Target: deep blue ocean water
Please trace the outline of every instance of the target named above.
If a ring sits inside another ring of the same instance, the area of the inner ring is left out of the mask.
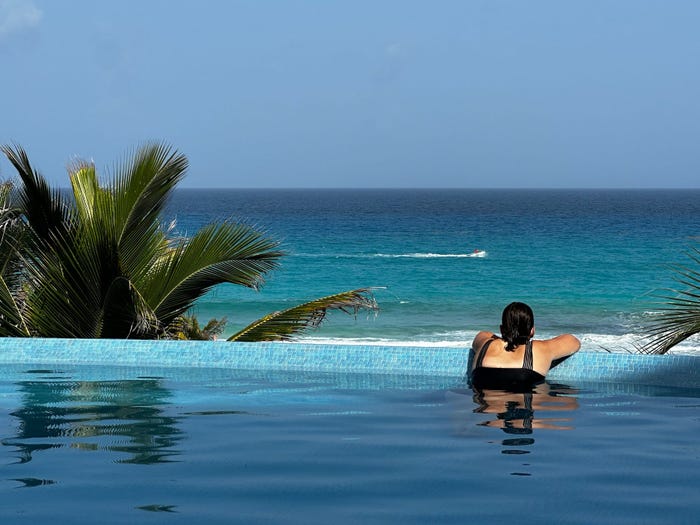
[[[376,316],[360,314],[357,319],[338,312],[331,315],[321,328],[304,337],[313,340],[468,345],[478,329],[497,330],[504,305],[515,300],[529,302],[535,311],[538,336],[545,337],[568,331],[582,338],[584,349],[629,350],[638,342],[649,314],[659,307],[657,295],[675,284],[669,265],[690,263],[686,253],[700,238],[700,190],[202,190],[178,190],[168,209],[167,220],[175,219],[177,233],[187,235],[209,222],[232,218],[254,225],[280,241],[287,255],[259,292],[228,285],[220,287],[199,302],[196,313],[202,319],[227,316],[229,334],[267,313],[339,291],[372,286],[381,311]],[[698,353],[700,343],[689,340],[678,351]],[[476,249],[487,251],[485,258],[468,257]]]

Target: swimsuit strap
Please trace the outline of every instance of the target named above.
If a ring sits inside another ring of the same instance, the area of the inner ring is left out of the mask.
[[[474,364],[474,368],[478,368],[482,366],[483,360],[487,350],[489,346],[493,341],[497,339],[494,335],[493,337],[488,340],[483,346],[480,352],[475,365]]]
[[[532,341],[533,340],[529,339],[526,344],[523,362],[522,368],[528,370],[533,370],[533,360],[532,345]]]
[[[533,362],[532,341],[533,340],[529,339],[526,344],[524,355],[522,368],[528,370],[533,370]],[[482,367],[484,357],[488,348],[493,341],[498,338],[494,336],[486,342],[483,346],[475,364],[473,368],[477,368]]]

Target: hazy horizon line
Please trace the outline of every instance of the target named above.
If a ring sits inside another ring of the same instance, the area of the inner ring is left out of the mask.
[[[563,187],[460,187],[456,186],[434,187],[325,187],[318,186],[298,187],[247,187],[225,186],[204,186],[200,187],[188,186],[177,187],[176,190],[240,190],[263,191],[457,191],[577,191],[693,191],[700,190],[700,187],[573,187],[569,188]]]

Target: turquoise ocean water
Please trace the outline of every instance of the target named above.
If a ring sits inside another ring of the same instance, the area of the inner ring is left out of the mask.
[[[168,209],[167,220],[175,220],[177,234],[188,235],[206,223],[227,219],[240,220],[264,230],[279,241],[288,255],[259,292],[229,285],[219,287],[199,302],[195,313],[202,319],[227,316],[229,334],[267,313],[339,291],[372,286],[381,311],[376,316],[360,314],[356,319],[336,311],[321,327],[303,338],[314,341],[381,342],[394,344],[467,345],[479,329],[497,330],[503,305],[518,299],[533,305],[540,338],[568,331],[582,338],[583,349],[625,351],[637,343],[646,319],[658,306],[657,294],[675,285],[669,265],[690,263],[686,253],[700,238],[700,190],[193,190],[178,190]],[[691,340],[677,348],[680,353],[700,353],[700,342]],[[486,250],[486,257],[469,257],[475,249]]]

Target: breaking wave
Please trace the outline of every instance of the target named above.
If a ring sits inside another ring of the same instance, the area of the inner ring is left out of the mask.
[[[472,341],[477,331],[455,331],[453,332],[436,334],[413,340],[404,340],[376,337],[353,338],[331,337],[301,337],[298,342],[315,344],[338,345],[366,345],[412,347],[453,348],[455,347],[469,349]],[[581,350],[589,352],[624,353],[638,353],[639,344],[645,342],[636,334],[630,333],[617,335],[611,334],[586,333],[577,335],[581,341]],[[700,340],[692,338],[674,347],[669,353],[676,355],[700,355]],[[557,334],[541,334],[541,338],[547,339]]]

